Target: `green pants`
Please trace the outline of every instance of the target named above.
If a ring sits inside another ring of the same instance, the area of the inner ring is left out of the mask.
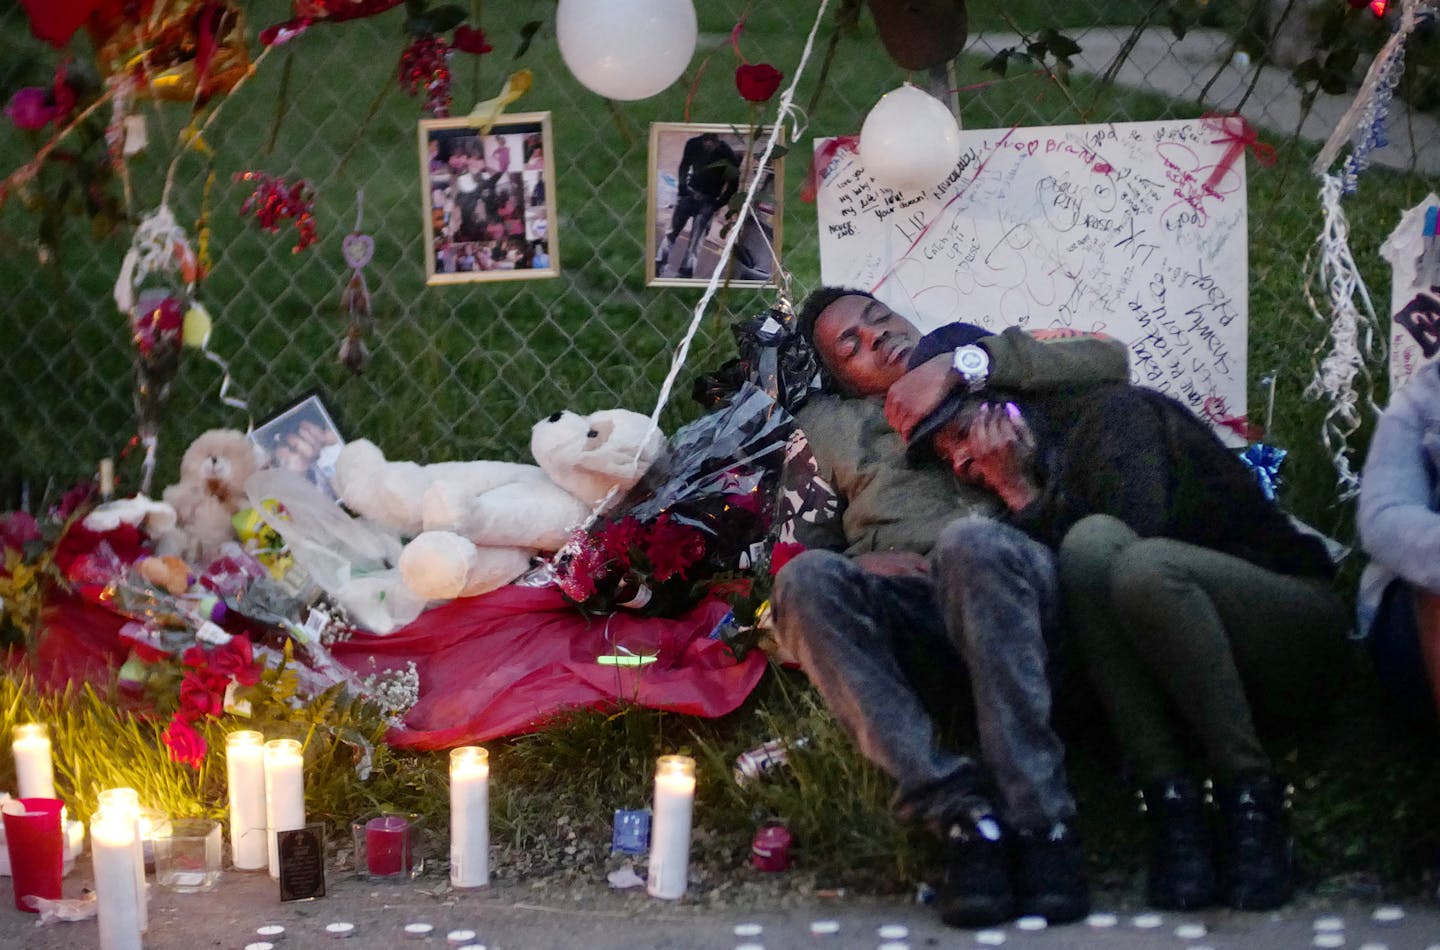
[[[1186,772],[1180,731],[1187,727],[1202,745],[1212,775],[1224,777],[1243,771],[1272,768],[1256,732],[1252,712],[1299,721],[1319,714],[1333,697],[1343,670],[1349,615],[1328,581],[1277,574],[1234,556],[1167,538],[1142,538],[1112,515],[1091,515],[1075,525],[1061,543],[1059,566],[1070,635],[1079,641],[1089,673],[1121,747],[1140,782],[1149,783]]]

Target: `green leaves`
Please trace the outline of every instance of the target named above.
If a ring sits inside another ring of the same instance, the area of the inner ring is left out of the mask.
[[[514,56],[515,60],[521,58],[529,49],[537,32],[544,22],[540,20],[533,20],[525,23],[520,30],[521,41]]]
[[[411,35],[418,37],[448,32],[463,23],[467,17],[467,11],[455,4],[446,4],[432,8],[427,8],[423,0],[407,0],[406,7],[408,15],[404,23],[404,30]]]
[[[1005,77],[1012,62],[1025,66],[1037,63],[1051,72],[1062,81],[1066,79],[1073,64],[1071,58],[1083,50],[1076,41],[1053,28],[1045,28],[1033,37],[1027,37],[1023,49],[1019,47],[1007,47],[997,51],[981,68],[992,73]],[[1053,59],[1054,65],[1047,63],[1048,59]]]

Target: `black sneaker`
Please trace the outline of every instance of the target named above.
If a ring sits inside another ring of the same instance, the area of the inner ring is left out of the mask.
[[[1090,894],[1084,871],[1084,860],[1078,837],[1070,825],[1062,821],[1037,831],[1021,831],[1016,834],[1016,885],[1019,914],[1027,916],[1041,916],[1050,924],[1063,924],[1085,917],[1090,911]]]
[[[967,817],[949,827],[944,845],[944,871],[937,899],[937,905],[942,921],[950,926],[971,928],[990,926],[1008,921],[1014,917],[1014,902],[1007,866],[1006,847],[999,823],[989,814]]]
[[[1294,893],[1294,856],[1284,789],[1276,777],[1268,773],[1249,773],[1217,787],[1216,794],[1222,820],[1221,857],[1221,888],[1225,902],[1234,909],[1254,911],[1275,909],[1288,902]]]
[[[1151,841],[1150,862],[1147,875],[1147,903],[1158,909],[1189,911],[1209,906],[1215,897],[1215,873],[1210,841],[1206,826],[1202,796],[1195,782],[1185,777],[1176,777],[1146,786],[1141,795],[1150,825]]]

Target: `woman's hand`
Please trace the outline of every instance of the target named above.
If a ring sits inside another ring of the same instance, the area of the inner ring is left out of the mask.
[[[1012,511],[1023,509],[1039,494],[1032,473],[1036,438],[1014,403],[991,404],[982,407],[971,425],[965,442],[970,454],[969,471],[972,478],[994,491]]]

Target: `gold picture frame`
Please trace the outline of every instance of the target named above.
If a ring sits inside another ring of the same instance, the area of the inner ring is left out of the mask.
[[[648,286],[705,286],[711,277],[741,198],[754,176],[753,166],[770,135],[770,126],[753,129],[733,125],[693,123],[654,123],[650,125],[646,230],[646,282]],[[752,206],[750,218],[736,243],[725,279],[731,286],[775,286],[782,238],[783,200],[783,157],[771,160]],[[696,224],[703,228],[700,241],[694,241]]]
[[[484,134],[466,117],[419,121],[418,129],[427,284],[436,285],[485,281],[545,278],[559,275],[559,255],[550,112],[504,115]]]

